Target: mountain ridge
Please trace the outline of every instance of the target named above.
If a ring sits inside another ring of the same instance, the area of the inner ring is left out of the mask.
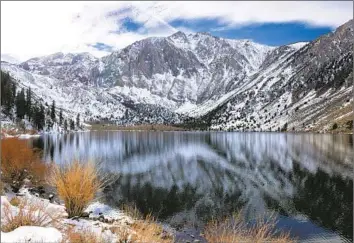
[[[165,123],[183,122],[185,116],[206,119],[210,128],[217,129],[250,130],[260,130],[279,129],[287,123],[294,123],[293,127],[299,130],[304,129],[301,123],[295,121],[303,118],[279,113],[294,112],[290,108],[305,98],[314,100],[319,92],[326,93],[334,83],[338,89],[333,94],[341,99],[348,99],[348,78],[352,73],[349,68],[352,61],[352,44],[349,39],[353,37],[352,19],[333,32],[307,43],[300,42],[278,47],[271,47],[246,40],[223,39],[209,34],[197,33],[186,34],[180,31],[168,37],[148,38],[134,43],[105,57],[97,58],[88,53],[58,53],[38,58],[32,58],[18,65],[5,63],[1,68],[14,73],[21,72],[21,78],[32,76],[33,80],[53,79],[52,83],[58,90],[59,99],[64,100],[66,96],[76,97],[70,90],[78,90],[92,94],[93,103],[106,112],[90,112],[88,108],[84,108],[84,100],[77,102],[78,110],[85,110],[86,119],[110,119],[123,123],[155,122],[158,120]],[[173,119],[158,119],[158,114],[150,114],[135,107],[148,106],[150,112],[160,109],[166,110]],[[328,81],[326,76],[319,79],[318,72],[334,75],[333,64],[338,70],[342,67],[347,70],[336,78],[337,82]],[[281,105],[282,107],[272,114],[266,114],[264,106]],[[258,113],[267,116],[266,120],[257,115],[259,121],[251,127],[250,123]],[[104,102],[109,102],[116,113],[104,108]],[[103,93],[111,98],[103,101],[99,98]],[[275,121],[273,125],[267,125],[270,116]],[[279,99],[280,104],[271,101],[271,97]],[[129,113],[139,118],[129,118]],[[315,97],[311,96],[314,91]],[[322,87],[320,92],[318,86]]]

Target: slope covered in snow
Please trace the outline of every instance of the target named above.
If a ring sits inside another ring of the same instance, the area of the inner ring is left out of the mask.
[[[101,59],[96,58],[87,53],[56,53],[45,57],[33,58],[18,65],[2,62],[2,69],[15,77],[22,86],[30,87],[39,98],[50,102],[53,98],[58,105],[68,112],[80,113],[87,119],[119,121],[121,123],[171,123],[182,122],[186,116],[201,119],[214,129],[255,130],[276,130],[288,125],[299,130],[309,129],[314,126],[323,126],[324,121],[336,119],[341,116],[348,117],[351,113],[347,112],[350,102],[352,51],[353,30],[350,22],[338,28],[336,32],[325,35],[309,43],[302,42],[278,47],[271,47],[255,43],[249,40],[235,40],[219,38],[206,33],[196,33],[188,34],[178,32],[168,37],[148,38],[134,43]],[[327,110],[331,113],[330,117],[325,117]],[[339,109],[344,112],[335,112]]]

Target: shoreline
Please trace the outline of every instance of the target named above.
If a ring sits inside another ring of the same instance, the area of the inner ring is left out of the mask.
[[[20,210],[20,206],[15,204],[16,199],[26,201],[33,205],[40,204],[45,205],[45,210],[49,212],[55,212],[61,216],[58,222],[45,226],[20,226],[14,230],[7,232],[1,231],[1,239],[10,243],[23,242],[24,240],[34,242],[54,242],[59,243],[64,242],[68,242],[68,236],[72,231],[92,234],[91,236],[97,237],[97,239],[104,239],[104,242],[120,242],[125,239],[129,239],[137,235],[142,238],[134,228],[134,225],[140,221],[144,224],[149,222],[143,219],[136,219],[132,217],[127,213],[118,208],[114,208],[98,200],[92,201],[86,208],[83,216],[79,217],[68,218],[64,204],[60,202],[57,198],[53,199],[48,199],[34,192],[29,192],[33,189],[29,187],[23,186],[17,194],[11,191],[1,193],[1,215],[5,215],[6,207],[11,207],[11,213],[19,214]],[[154,222],[162,228],[161,236],[163,234],[173,237],[177,231],[169,226],[165,226],[162,222]],[[1,218],[1,223],[5,223],[4,218]],[[36,212],[40,214],[44,212],[40,211]],[[52,196],[53,193],[46,192]]]

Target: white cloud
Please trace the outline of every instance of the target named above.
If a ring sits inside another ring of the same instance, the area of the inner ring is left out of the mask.
[[[31,57],[50,54],[58,51],[69,52],[78,52],[87,51],[97,56],[107,55],[107,52],[97,50],[90,45],[100,42],[111,46],[115,49],[122,48],[138,40],[151,36],[166,36],[178,31],[167,23],[177,19],[215,18],[229,26],[237,26],[252,23],[259,23],[301,21],[314,26],[329,26],[335,28],[352,18],[353,2],[306,2],[302,1],[294,2],[222,2],[218,1],[212,2],[75,2],[12,2],[1,2],[1,52],[17,57],[23,61]],[[144,26],[137,32],[128,32],[122,25],[122,20],[128,17]]]

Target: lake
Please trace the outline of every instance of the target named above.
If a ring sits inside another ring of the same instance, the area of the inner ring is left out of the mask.
[[[120,175],[119,179],[105,190],[104,198],[109,205],[118,206],[124,203],[133,203],[145,214],[151,212],[161,220],[178,229],[187,228],[200,228],[211,218],[226,216],[241,209],[247,219],[271,211],[277,212],[278,222],[276,228],[290,230],[291,234],[301,240],[326,240],[330,242],[353,242],[353,167],[352,160],[354,156],[352,135],[313,134],[301,133],[258,133],[212,132],[97,131],[57,135],[46,135],[32,140],[35,147],[43,148],[45,160],[63,163],[74,159],[100,161],[104,169]]]

